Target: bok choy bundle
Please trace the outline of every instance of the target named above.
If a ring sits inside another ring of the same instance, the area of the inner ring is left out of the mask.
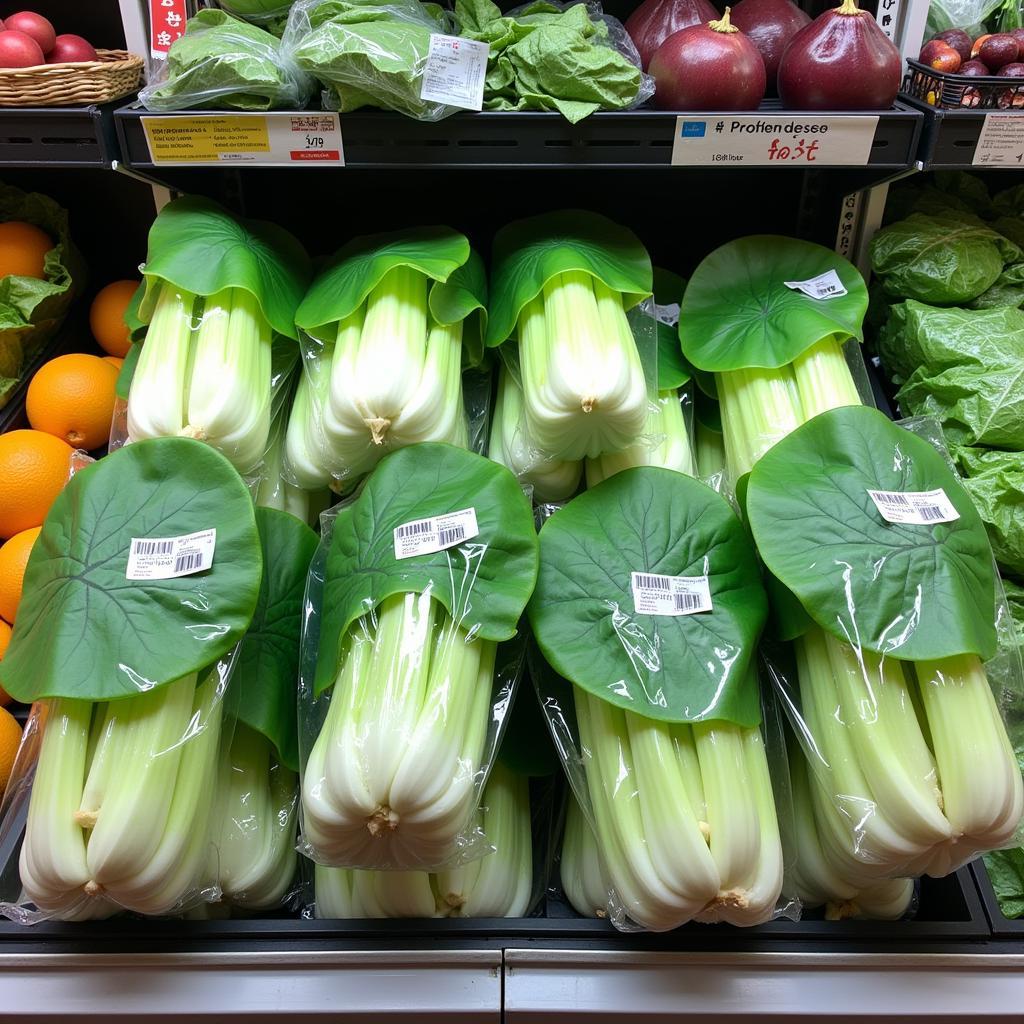
[[[148,258],[143,270],[147,288],[140,307],[140,319],[149,326],[132,380],[127,409],[127,441],[180,435],[208,442],[222,452],[243,475],[258,468],[268,444],[273,392],[281,380],[274,367],[273,348],[276,335],[295,339],[294,313],[308,280],[308,259],[297,242],[280,228],[263,222],[236,220],[209,200],[188,196],[165,205],[150,230]]]
[[[536,576],[536,541],[529,504],[510,473],[493,462],[446,444],[422,444],[399,450],[382,461],[355,501],[337,514],[311,570],[310,599],[323,615],[303,624],[314,668],[303,681],[301,694],[308,722],[302,785],[302,834],[305,852],[323,866],[427,871],[465,863],[484,853],[485,844],[474,818],[522,656],[499,642],[512,638]]]
[[[444,442],[467,448],[469,437],[462,388],[462,367],[479,361],[480,350],[476,312],[484,308],[487,287],[482,264],[463,235],[439,226],[357,238],[342,248],[313,284],[296,314],[296,323],[307,333],[307,391],[303,393],[294,435],[289,431],[288,459],[297,484],[308,487],[310,478],[354,481],[371,470],[387,452],[423,441]]]

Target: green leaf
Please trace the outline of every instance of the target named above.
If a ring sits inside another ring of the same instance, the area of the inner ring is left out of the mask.
[[[356,310],[391,269],[401,266],[413,267],[435,282],[446,282],[470,260],[472,254],[467,237],[449,227],[437,225],[356,237],[337,251],[314,281],[295,315],[296,324],[312,336],[328,341],[334,339],[336,324]],[[486,303],[485,280],[481,266],[474,266],[435,302],[432,288],[430,310],[440,322],[455,323]]]
[[[538,549],[531,508],[515,477],[505,468],[481,456],[447,444],[421,443],[391,453],[378,464],[356,501],[336,518],[327,559],[323,598],[323,616],[316,673],[317,693],[333,684],[340,643],[355,620],[373,610],[391,594],[429,591],[465,629],[489,640],[500,641],[513,637],[537,575]],[[476,512],[479,535],[453,548],[398,560],[394,553],[394,529],[410,522],[473,507]]]
[[[240,648],[233,676],[237,698],[237,716],[244,723],[265,736],[275,747],[281,762],[294,771],[299,771],[296,709],[299,648],[303,600],[308,568],[318,543],[315,533],[289,513],[257,507],[256,518],[262,552],[263,572],[255,613]]]
[[[691,368],[682,355],[676,324],[665,322],[659,317],[657,321],[658,349],[658,390],[677,389],[691,378]],[[654,302],[659,306],[679,306],[685,289],[685,280],[672,272],[655,267],[653,273]]]
[[[481,365],[485,356],[484,338],[487,316],[486,306],[487,296],[487,283],[486,272],[482,259],[474,250],[470,250],[469,259],[460,267],[456,269],[446,281],[435,284],[430,291],[429,304],[433,316],[439,323],[450,324],[463,321],[462,357],[464,366],[476,367]]]
[[[1024,849],[1018,847],[1010,849],[997,851],[985,855],[984,863],[1003,916],[1012,920],[1024,916]]]
[[[150,229],[147,261],[143,269],[147,284],[147,292],[140,313],[148,323],[156,280],[166,280],[183,289],[206,297],[228,287],[237,287],[249,292],[257,298],[268,321],[276,331],[296,340],[295,313],[305,293],[310,275],[309,259],[299,242],[284,229],[265,221],[236,218],[211,200],[196,196],[184,196],[164,206]]]
[[[133,342],[125,356],[119,372],[115,390],[117,398],[127,402],[135,370],[142,348],[142,342]]]
[[[540,533],[541,569],[528,612],[537,643],[550,665],[565,678],[602,699],[647,717],[670,721],[728,720],[754,726],[761,716],[752,666],[758,638],[768,609],[752,544],[726,500],[700,482],[670,470],[642,466],[619,473],[569,502],[546,522]],[[657,616],[635,613],[631,587],[631,572],[709,578],[713,611],[680,616]]]
[[[959,469],[966,475],[963,484],[985,524],[996,561],[1002,571],[1024,577],[1024,452],[1013,452],[975,448],[958,448],[955,453]]]
[[[652,268],[645,248],[633,232],[598,214],[577,210],[563,210],[513,222],[500,230],[494,239],[489,316],[486,340],[488,347],[500,345],[514,334],[520,309],[541,292],[546,282],[557,274],[569,271],[585,271],[598,278],[608,287],[622,293],[625,307],[630,308],[652,294]]]
[[[831,335],[863,339],[862,322],[868,306],[867,287],[854,265],[825,247],[795,239],[769,235],[755,235],[729,242],[708,255],[692,274],[682,302],[679,331],[684,356],[698,369],[715,372],[752,367],[779,367],[789,363],[809,347]],[[806,281],[834,269],[848,292],[844,295],[819,301],[785,285],[785,281]]]
[[[46,697],[110,700],[138,694],[139,689],[164,684],[210,665],[232,648],[247,630],[256,605],[262,568],[259,542],[251,499],[245,484],[225,458],[208,445],[182,437],[136,441],[74,475],[50,509],[27,565],[22,599],[10,646],[0,664],[0,686],[25,703]],[[209,571],[167,580],[127,581],[126,570],[132,538],[172,538],[211,528],[217,529],[214,563]]]
[[[123,318],[125,323],[129,330],[130,338],[133,343],[140,341],[144,338],[147,326],[140,318],[139,311],[146,292],[146,282],[143,278],[135,290],[129,303],[125,310]]]
[[[766,567],[791,589],[818,625],[844,640],[854,639],[868,649],[906,660],[936,659],[967,652],[989,659],[996,650],[994,583],[991,550],[978,512],[940,453],[925,440],[895,425],[882,413],[866,407],[844,407],[817,416],[772,447],[755,466],[749,477],[746,505],[748,520]],[[942,488],[961,518],[936,525],[892,524],[883,520],[867,490],[922,492]]]

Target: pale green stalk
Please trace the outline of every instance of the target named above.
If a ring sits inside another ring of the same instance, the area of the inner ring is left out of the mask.
[[[578,914],[585,917],[607,917],[608,888],[604,878],[597,840],[574,796],[569,794],[560,862],[560,877],[565,895]]]
[[[327,370],[322,366],[304,367],[295,393],[285,434],[283,468],[283,477],[294,481],[296,486],[309,491],[321,491],[326,489],[332,478],[332,470],[322,423],[322,415],[330,380]]]

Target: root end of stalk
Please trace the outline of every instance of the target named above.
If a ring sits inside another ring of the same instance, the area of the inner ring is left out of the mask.
[[[391,420],[384,418],[375,418],[365,421],[370,430],[373,443],[378,446],[384,444],[387,432],[391,425]]]
[[[105,891],[103,886],[94,880],[91,880],[85,884],[84,889],[85,894],[93,897],[101,895]]]
[[[720,891],[709,907],[725,907],[742,910],[747,908],[749,904],[748,894],[745,890],[734,889]]]
[[[376,838],[393,831],[398,827],[399,819],[397,814],[389,807],[379,806],[367,820],[367,828],[371,835]]]
[[[195,426],[188,424],[178,432],[178,436],[203,441],[209,439],[205,428]]]
[[[91,811],[79,810],[74,813],[73,818],[76,824],[83,828],[90,829],[94,827],[98,819],[98,811]]]
[[[597,403],[596,397],[588,396],[581,399],[581,407],[584,413],[589,413],[593,411]]]
[[[600,919],[605,919],[607,916],[607,912],[605,908],[601,908],[596,910],[596,917]]]
[[[701,820],[698,823],[698,827],[705,841],[710,843],[710,838],[711,832],[709,823],[705,821]]]
[[[842,901],[829,902],[826,906],[825,919],[829,921],[840,921],[856,917],[857,907],[852,901],[844,900]]]
[[[449,893],[445,895],[444,900],[446,906],[452,909],[458,909],[465,905],[466,901],[466,896],[455,893]]]

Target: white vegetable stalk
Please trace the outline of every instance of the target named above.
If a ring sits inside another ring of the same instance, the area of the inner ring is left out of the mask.
[[[526,428],[541,452],[550,459],[572,461],[626,448],[643,432],[648,403],[647,386],[637,347],[623,307],[622,297],[587,272],[575,271],[555,275],[520,312],[518,330]]]
[[[296,840],[298,790],[298,776],[279,762],[269,739],[240,722],[236,722],[228,757],[223,764],[218,815],[220,826],[219,844],[219,879],[225,902],[251,910],[279,907],[294,879],[297,865]]]
[[[577,913],[584,917],[603,918],[607,916],[608,891],[604,878],[597,841],[575,797],[569,794],[568,803],[560,861],[560,877],[565,895]]]
[[[528,433],[524,416],[522,391],[511,372],[502,364],[499,370],[498,392],[492,420],[489,458],[505,466],[514,473],[524,486],[532,486],[535,500],[542,502],[555,502],[567,499],[577,490],[582,474],[582,462],[549,459],[540,451]]]
[[[303,835],[316,861],[337,866],[428,870],[449,861],[476,808],[476,788],[490,717],[496,644],[470,638],[429,594],[404,593],[387,598],[371,616],[364,617],[346,639],[326,718],[306,764],[302,785]]]
[[[659,391],[657,401],[650,403],[647,421],[643,433],[632,446],[621,451],[605,453],[596,458],[588,459],[586,465],[587,487],[593,487],[614,474],[623,470],[640,466],[657,466],[693,476],[695,465],[682,408],[677,392],[673,390]]]
[[[54,701],[43,736],[21,857],[22,880],[27,896],[41,909],[64,919],[101,916],[118,906],[144,914],[166,914],[203,892],[209,851],[211,812],[220,739],[222,700],[215,671],[200,686],[193,675],[131,698],[96,705],[75,701]]]
[[[849,887],[863,889],[891,876],[945,875],[980,852],[1008,844],[1024,815],[1024,784],[983,667],[977,657],[965,656],[913,664],[859,650],[814,626],[795,643],[800,704],[812,774],[822,785],[810,787],[822,850]],[[732,371],[716,374],[730,475],[734,480],[748,472],[767,449],[806,420],[829,409],[861,403],[839,339],[830,336],[816,343],[785,368]]]
[[[299,488],[311,492],[318,492],[328,487],[332,478],[330,463],[323,431],[322,414],[330,382],[330,375],[322,365],[307,365],[300,376],[285,432],[283,470],[284,478]]]
[[[462,322],[445,326],[434,321],[427,304],[429,280],[420,272],[404,265],[391,269],[371,292],[364,304],[339,323],[331,364],[329,391],[323,407],[323,428],[333,474],[340,479],[365,474],[390,450],[423,441],[440,441],[466,446],[468,439],[461,380]]]
[[[321,513],[331,502],[330,490],[325,485],[309,491],[290,482],[284,471],[286,436],[286,425],[284,416],[279,416],[272,430],[270,441],[260,472],[255,501],[256,506],[288,512],[308,525],[315,526]]]
[[[129,392],[127,419],[129,441],[162,436],[187,436],[208,442],[222,452],[242,474],[253,471],[264,455],[270,428],[272,371],[271,354],[273,332],[261,311],[256,297],[241,288],[227,288],[202,300],[163,281],[159,289],[154,311]],[[194,315],[201,302],[201,316]]]
[[[533,884],[532,849],[528,780],[509,771],[498,761],[491,773],[482,799],[481,824],[495,851],[461,868],[438,872],[353,870],[315,865],[316,916],[322,918],[520,917],[528,911]]]

